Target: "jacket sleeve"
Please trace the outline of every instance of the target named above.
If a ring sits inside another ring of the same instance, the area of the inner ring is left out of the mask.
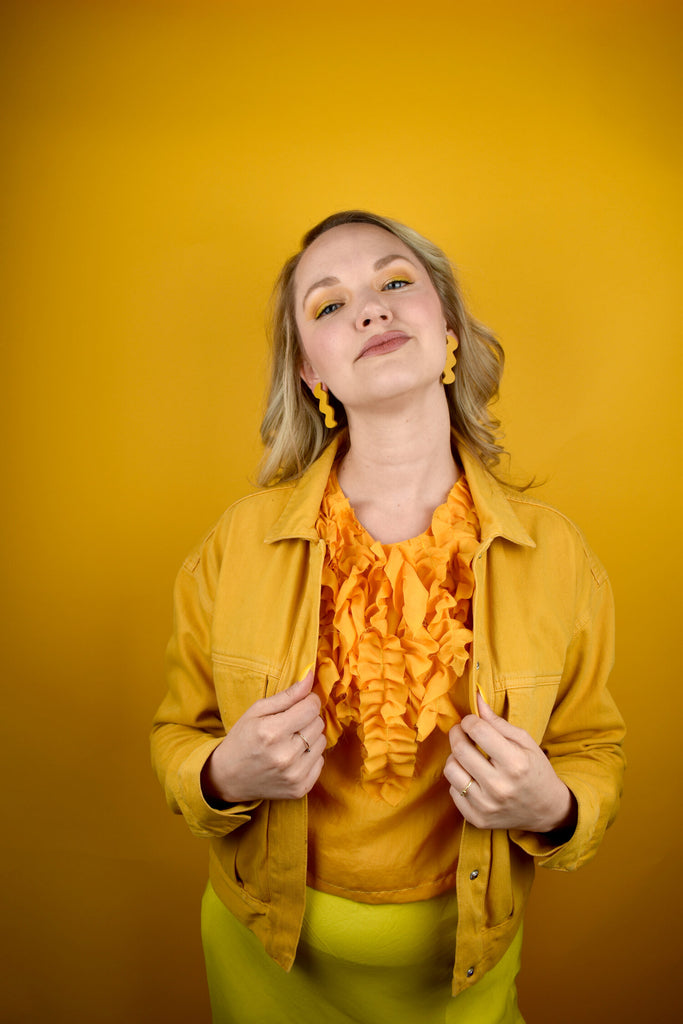
[[[549,758],[557,774],[573,793],[578,805],[578,817],[574,833],[564,842],[554,840],[553,834],[546,835],[517,830],[510,830],[510,838],[543,866],[567,871],[576,869],[593,856],[607,828],[613,821],[619,806],[625,762],[622,746],[625,731],[623,721],[606,684],[614,660],[614,615],[611,588],[604,570],[599,566],[599,571],[590,573],[589,595],[578,618],[567,651],[564,668],[555,705],[541,745]]]
[[[211,625],[215,585],[219,567],[207,541],[200,553],[186,561],[177,577],[174,594],[174,630],[167,649],[166,660],[168,689],[154,720],[151,740],[152,764],[165,791],[167,801],[173,813],[182,813],[191,831],[199,837],[224,836],[250,820],[250,813],[261,801],[228,805],[225,809],[217,809],[207,803],[201,790],[200,779],[202,768],[225,734],[214,687],[211,658]]]

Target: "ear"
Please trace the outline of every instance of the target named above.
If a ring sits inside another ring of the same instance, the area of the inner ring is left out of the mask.
[[[299,372],[302,379],[306,384],[312,393],[318,383],[322,383],[321,378],[319,378],[308,361],[304,356]]]

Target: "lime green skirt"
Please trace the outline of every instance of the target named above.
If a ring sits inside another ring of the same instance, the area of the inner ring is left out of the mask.
[[[392,1024],[524,1024],[517,1006],[515,979],[520,967],[522,929],[500,962],[474,986],[455,997],[450,994],[458,907],[453,893],[419,903],[367,905],[308,889],[304,923],[295,962],[288,974],[269,958],[257,938],[228,911],[208,884],[202,903],[202,936],[214,1024],[382,1024],[391,1020]]]

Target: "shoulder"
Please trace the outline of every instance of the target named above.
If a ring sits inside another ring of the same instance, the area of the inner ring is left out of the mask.
[[[260,489],[237,500],[226,509],[218,520],[201,541],[190,551],[183,564],[183,568],[192,573],[196,571],[203,559],[212,554],[222,559],[226,550],[235,544],[245,547],[263,544],[265,538],[290,502],[295,485],[295,481],[286,484]]]
[[[506,497],[511,508],[534,542],[537,550],[546,551],[554,558],[570,557],[574,561],[583,565],[590,573],[597,587],[607,580],[607,571],[587,541],[583,532],[569,517],[553,506],[524,493],[508,488],[504,488]]]

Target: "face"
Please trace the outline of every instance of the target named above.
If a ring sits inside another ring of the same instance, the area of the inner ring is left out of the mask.
[[[322,235],[304,252],[294,276],[296,321],[304,353],[301,375],[311,389],[321,380],[345,406],[348,413],[387,398],[403,395],[421,389],[439,387],[446,354],[446,324],[439,297],[424,266],[413,252],[393,234],[372,224],[353,224],[335,227]]]

